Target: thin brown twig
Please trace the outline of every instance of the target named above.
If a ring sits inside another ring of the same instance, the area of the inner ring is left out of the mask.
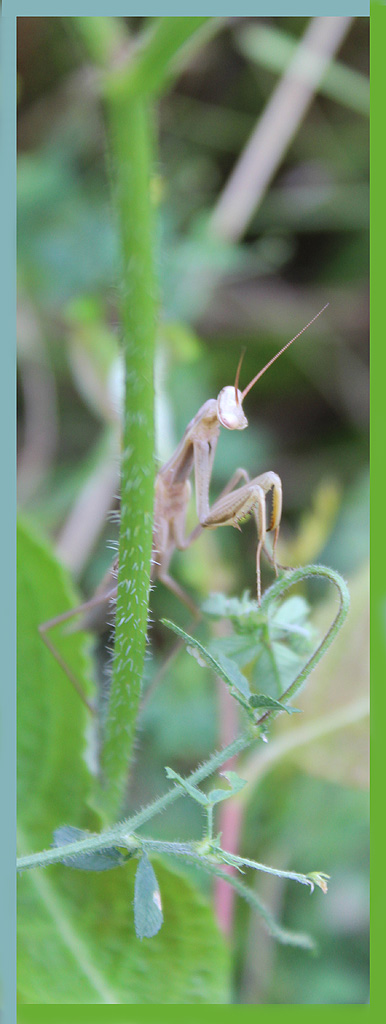
[[[352,17],[328,17],[323,16],[311,19],[288,68],[279,81],[213,210],[210,223],[211,232],[219,238],[234,242],[243,235],[251,217],[257,209],[317,90],[325,70],[341,44],[351,25]]]

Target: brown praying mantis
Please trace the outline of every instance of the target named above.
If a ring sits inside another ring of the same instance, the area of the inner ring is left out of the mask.
[[[276,360],[327,308],[328,302],[253,378],[241,393],[238,386],[243,353],[239,361],[234,385],[223,387],[217,398],[206,401],[189,423],[182,438],[173,455],[158,471],[155,486],[154,521],[151,572],[151,579],[161,581],[196,614],[197,610],[190,598],[169,573],[169,567],[174,550],[186,550],[203,530],[229,525],[240,529],[240,524],[253,514],[257,531],[256,568],[257,600],[261,601],[260,559],[262,548],[272,563],[277,576],[276,549],[282,513],[282,487],[280,477],[274,472],[268,471],[250,479],[244,468],[237,469],[214,504],[209,505],[209,490],[213,464],[221,426],[229,430],[243,430],[249,425],[243,410],[243,401],[253,386]],[[101,633],[106,627],[108,614],[116,599],[118,561],[117,557],[91,599],[39,626],[41,637],[72,682],[80,696],[89,705],[74,674],[47,636],[48,631],[57,625],[79,614],[84,614],[80,628]],[[195,489],[198,525],[185,537],[186,514],[191,495],[190,477],[194,469]],[[272,556],[265,549],[266,533],[274,531]],[[266,498],[272,492],[271,514],[267,523]]]

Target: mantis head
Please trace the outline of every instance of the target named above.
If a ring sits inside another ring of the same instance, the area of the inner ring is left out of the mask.
[[[240,430],[245,429],[248,425],[248,421],[243,411],[242,404],[245,397],[257,381],[276,360],[321,314],[327,308],[328,302],[309,322],[300,332],[287,343],[283,347],[280,351],[275,354],[250,382],[242,392],[238,389],[238,385],[241,367],[245,349],[242,352],[237,369],[235,381],[234,385],[224,387],[220,392],[217,399],[217,413],[219,421],[226,428],[232,430],[236,429]]]

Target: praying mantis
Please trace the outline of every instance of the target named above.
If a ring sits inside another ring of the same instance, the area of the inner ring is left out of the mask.
[[[251,515],[255,518],[257,533],[256,564],[256,582],[257,602],[261,601],[260,559],[263,548],[277,573],[276,551],[282,512],[282,484],[279,476],[274,471],[267,471],[251,479],[243,468],[238,468],[214,503],[209,504],[209,490],[214,459],[221,426],[229,430],[245,430],[249,424],[243,410],[243,401],[253,386],[293,342],[303,334],[327,307],[328,303],[279,351],[275,354],[241,392],[238,387],[243,353],[239,361],[234,384],[223,387],[216,399],[209,399],[201,407],[187,426],[183,436],[173,455],[158,471],[155,486],[154,521],[151,572],[151,581],[160,580],[196,614],[197,610],[190,598],[169,573],[170,562],[175,550],[186,550],[204,530],[229,525],[240,529],[240,524]],[[105,629],[109,612],[117,597],[117,581],[118,559],[117,557],[91,599],[39,626],[40,635],[75,687],[82,699],[88,704],[76,678],[47,635],[53,627],[79,614],[83,615],[80,628],[101,633]],[[198,524],[189,535],[185,535],[186,514],[191,495],[190,477],[194,471],[195,489]],[[265,548],[266,534],[272,530],[274,535],[271,557]],[[266,498],[272,492],[271,512],[267,523]]]

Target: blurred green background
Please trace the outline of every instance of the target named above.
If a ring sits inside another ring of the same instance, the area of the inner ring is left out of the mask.
[[[187,424],[203,402],[233,382],[241,348],[246,347],[241,387],[328,301],[329,309],[262,379],[245,399],[249,430],[220,436],[210,492],[215,497],[238,465],[253,475],[271,468],[283,478],[284,505],[278,560],[289,565],[323,562],[347,577],[352,595],[352,612],[342,634],[297,704],[306,710],[302,720],[321,722],[319,739],[282,750],[286,734],[301,727],[292,720],[275,722],[272,762],[261,769],[245,815],[241,843],[244,855],[290,869],[327,871],[332,877],[328,896],[313,897],[275,879],[258,879],[259,891],[288,926],[311,932],[319,942],[319,957],[274,946],[246,906],[237,906],[232,948],[234,956],[233,999],[245,1003],[366,1003],[368,995],[367,801],[367,720],[363,710],[367,687],[368,429],[368,18],[351,19],[345,38],[288,149],[284,146],[275,172],[258,205],[252,206],[246,227],[227,237],[218,202],[260,117],[267,111],[296,44],[309,24],[306,18],[234,18],[212,23],[155,110],[157,157],[152,186],[157,218],[156,256],[160,305],[156,379],[157,458],[161,464],[171,455]],[[49,538],[87,597],[109,564],[118,526],[107,513],[118,508],[121,374],[117,242],[110,195],[110,168],[96,76],[66,18],[22,18],[18,20],[18,327],[19,503],[25,515]],[[183,652],[172,663],[142,713],[135,773],[127,806],[141,805],[163,789],[165,762],[185,773],[214,748],[222,734],[216,684]],[[199,601],[215,590],[237,595],[255,586],[255,529],[251,522],[242,531],[213,531],[173,562],[174,576]],[[189,614],[161,584],[153,590],[147,682],[152,683],[173,643],[158,620],[165,615],[188,627]],[[183,838],[201,834],[199,811],[185,800],[155,823],[151,834]],[[306,589],[319,625],[332,618],[334,604],[319,584]],[[149,19],[125,19],[133,41]],[[272,570],[263,565],[263,586],[272,580]]]

